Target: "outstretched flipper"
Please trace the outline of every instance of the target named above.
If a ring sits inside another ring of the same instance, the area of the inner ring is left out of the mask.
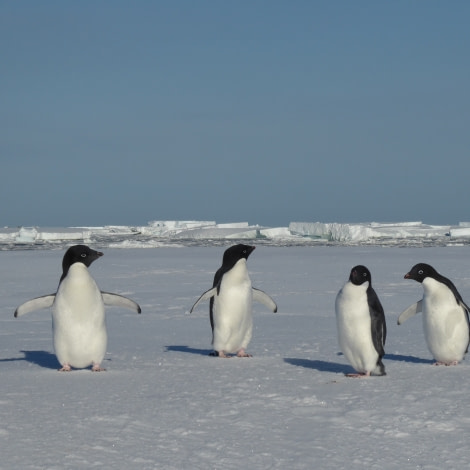
[[[422,311],[422,300],[419,300],[419,301],[414,304],[413,304],[400,314],[399,318],[398,316],[397,324],[400,325],[406,321],[406,320]]]
[[[190,309],[190,314],[195,309],[198,304],[204,301],[209,299],[217,294],[218,287],[214,287],[203,293]]]
[[[50,295],[41,296],[30,300],[22,304],[16,309],[14,313],[14,317],[18,317],[30,312],[51,307],[53,305],[55,298],[56,294],[48,294]]]
[[[277,312],[277,305],[271,297],[263,291],[259,289],[253,288],[252,287],[253,295],[253,300],[254,300],[263,304],[275,313]]]
[[[127,308],[134,311],[139,314],[141,313],[141,307],[137,303],[130,299],[121,295],[106,292],[102,292],[102,296],[104,304],[110,306],[115,306],[120,307]]]

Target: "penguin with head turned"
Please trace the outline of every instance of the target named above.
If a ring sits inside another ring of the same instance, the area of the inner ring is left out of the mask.
[[[238,244],[229,248],[224,252],[222,265],[215,274],[212,288],[202,294],[192,307],[190,312],[192,312],[200,302],[210,299],[210,322],[212,330],[212,342],[214,350],[213,355],[226,358],[230,354],[236,353],[238,357],[252,357],[245,351],[252,337],[253,324],[252,315],[252,304],[253,300],[263,303],[275,313],[278,307],[271,297],[261,290],[253,288],[246,265],[247,259],[255,247],[242,244]]]
[[[92,365],[92,371],[102,371],[101,364],[106,352],[107,342],[107,333],[105,321],[105,305],[111,305],[128,308],[140,314],[142,309],[137,303],[130,299],[120,295],[101,291],[88,271],[88,267],[103,254],[84,245],[76,245],[69,248],[64,255],[62,265],[63,270],[56,293],[39,297],[25,302],[16,309],[14,316],[18,317],[35,310],[52,307],[52,321],[54,349],[58,360],[62,367],[59,371],[69,371],[73,368],[85,368]]]
[[[348,281],[338,293],[336,299],[335,306],[339,344],[344,355],[357,373],[347,375],[351,377],[358,377],[374,375],[386,375],[382,359],[385,353],[384,348],[386,337],[386,322],[383,308],[375,291],[372,287],[371,274],[367,267],[359,265],[352,268]]]
[[[462,360],[468,349],[470,339],[469,316],[470,309],[463,300],[452,281],[440,274],[429,264],[419,263],[414,266],[404,277],[421,283],[423,287],[423,298],[403,311],[398,318],[399,325],[415,314],[422,312],[422,318],[424,334],[428,348],[436,361],[434,365],[456,365]]]

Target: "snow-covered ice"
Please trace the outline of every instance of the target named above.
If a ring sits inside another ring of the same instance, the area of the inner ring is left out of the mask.
[[[64,228],[48,227],[8,227],[0,228],[0,250],[14,249],[19,246],[51,248],[63,247],[73,241],[77,243],[97,243],[101,246],[150,248],[169,243],[198,244],[210,244],[215,240],[232,240],[251,239],[261,241],[265,244],[275,245],[335,244],[354,245],[374,244],[378,245],[427,246],[455,244],[470,244],[470,222],[461,222],[456,226],[447,225],[443,226],[429,225],[419,221],[415,222],[383,223],[376,222],[354,223],[291,222],[287,227],[267,227],[256,224],[252,225],[247,222],[219,223],[212,221],[152,221],[144,226],[128,226],[68,227]]]
[[[346,224],[342,223],[303,223],[293,222],[289,225],[289,229],[292,234],[322,238],[333,241],[346,242],[358,242],[372,240],[393,240],[397,241],[405,239],[440,238],[449,236],[450,226],[437,226],[427,225],[420,222],[388,223],[378,223],[374,222],[370,223]]]
[[[142,304],[142,315],[110,307],[107,312],[109,341],[104,373],[92,373],[89,369],[60,374],[53,352],[50,311],[39,311],[14,319],[14,308],[34,296],[55,292],[61,271],[62,250],[0,250],[1,307],[0,352],[1,387],[0,402],[0,468],[43,469],[241,469],[464,469],[470,460],[470,413],[468,405],[470,370],[468,359],[456,367],[435,367],[426,347],[419,315],[397,327],[397,315],[423,295],[420,284],[402,278],[412,265],[423,260],[454,281],[465,301],[470,302],[470,271],[467,246],[408,248],[372,246],[258,246],[247,262],[253,284],[269,293],[279,305],[278,314],[270,312],[262,305],[254,303],[254,335],[248,350],[255,357],[224,359],[209,357],[211,335],[206,304],[188,316],[188,310],[201,293],[211,286],[214,272],[220,265],[224,246],[176,246],[144,249],[104,249],[104,257],[92,264],[90,271],[102,289],[127,295]],[[348,379],[344,374],[352,370],[338,348],[334,311],[335,296],[348,277],[352,265],[367,265],[386,313],[388,332],[384,362],[388,376],[363,379]]]

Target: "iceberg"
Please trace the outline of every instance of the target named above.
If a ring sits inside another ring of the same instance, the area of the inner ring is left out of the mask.
[[[55,242],[67,240],[68,241],[80,241],[85,242],[91,238],[91,230],[80,230],[72,228],[47,228],[49,229],[38,230],[37,239],[39,241]]]
[[[470,238],[470,222],[459,222],[458,226],[450,229],[449,234],[451,238]]]
[[[146,227],[141,227],[140,230],[143,235],[163,237],[173,237],[184,231],[195,229],[210,228],[217,226],[215,221],[150,221]]]
[[[14,243],[19,234],[18,229],[17,229],[6,227],[2,228],[0,228],[0,244],[3,244]]]
[[[38,232],[35,227],[21,227],[18,232],[18,233],[15,238],[15,242],[19,244],[28,244],[33,243],[35,242],[38,235]]]
[[[227,223],[202,226],[195,228],[189,228],[178,233],[174,238],[183,239],[235,239],[239,238],[242,239],[257,238],[259,235],[259,230],[255,227],[250,227],[247,222],[240,222],[238,223]]]
[[[451,228],[450,231],[450,237],[455,238],[470,238],[470,227],[457,227],[455,228]]]
[[[449,234],[450,226],[437,226],[427,225],[420,222],[384,223],[373,222],[369,223],[348,224],[338,223],[326,223],[316,222],[312,223],[304,222],[290,222],[289,229],[292,234],[308,237],[325,239],[330,241],[343,242],[362,242],[380,239],[414,239],[443,237]]]
[[[354,245],[369,244],[389,246],[421,246],[470,244],[470,222],[462,222],[455,226],[446,226],[429,225],[420,221],[351,223],[291,222],[287,227],[271,227],[252,225],[247,222],[220,223],[208,220],[201,221],[193,220],[174,221],[154,220],[143,226],[113,225],[74,227],[40,227],[0,228],[0,250],[33,248],[62,247],[78,243],[94,244],[103,247],[137,247],[182,246],[198,244],[205,245],[234,242],[236,240],[254,240],[258,243],[276,245],[333,244]]]
[[[279,227],[275,228],[262,228],[259,230],[261,237],[271,239],[298,239],[303,238],[294,234],[290,231],[288,227]]]

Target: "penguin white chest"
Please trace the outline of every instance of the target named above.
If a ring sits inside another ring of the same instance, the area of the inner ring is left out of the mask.
[[[377,364],[378,354],[375,348],[372,340],[371,325],[371,320],[367,298],[367,292],[368,283],[357,286],[348,281],[338,294],[335,305],[337,325],[338,339],[341,350],[354,369],[361,373],[365,373],[373,371]]]
[[[219,294],[214,298],[214,338],[213,343],[215,351],[221,351],[233,353],[246,348],[252,337],[252,303],[253,299],[252,286],[246,266],[246,259],[241,259],[235,264],[233,268],[224,274],[221,282]]]
[[[61,282],[54,302],[52,315],[54,347],[58,360],[62,365],[66,364],[78,368],[86,367],[92,364],[100,364],[105,354],[107,345],[107,336],[105,322],[105,311],[101,293],[94,280],[90,275],[86,266],[81,263],[74,263],[69,269],[67,275]]]
[[[424,334],[428,347],[434,358],[439,362],[450,363],[456,361],[461,361],[467,348],[469,339],[469,329],[465,311],[457,302],[453,293],[446,285],[429,277],[424,279],[422,283],[424,291],[422,309],[422,317]]]

